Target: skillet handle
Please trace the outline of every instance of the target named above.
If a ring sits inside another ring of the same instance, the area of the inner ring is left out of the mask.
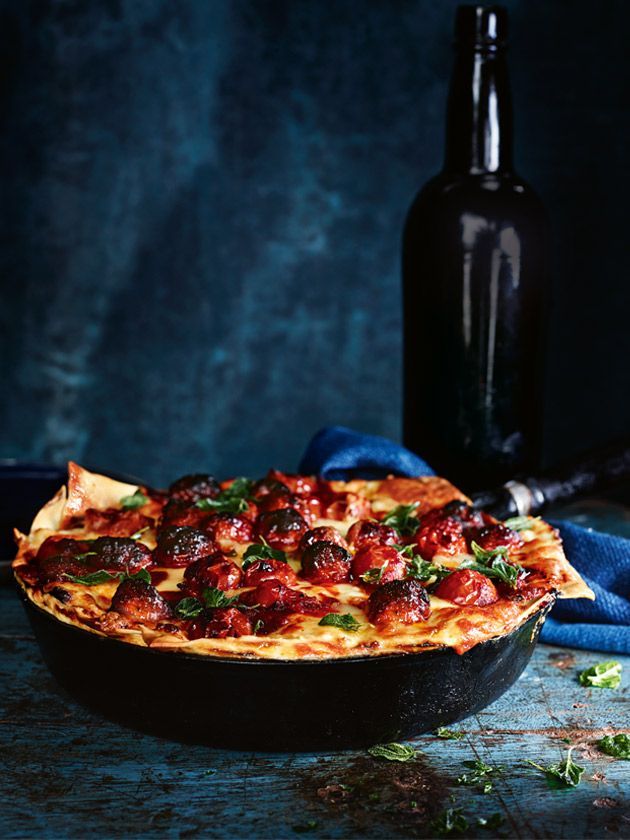
[[[565,463],[538,477],[519,477],[494,490],[478,492],[472,496],[475,506],[503,519],[510,516],[535,515],[551,504],[570,501],[576,498],[609,489],[630,478],[630,440],[626,438],[601,449],[591,451],[574,460]]]

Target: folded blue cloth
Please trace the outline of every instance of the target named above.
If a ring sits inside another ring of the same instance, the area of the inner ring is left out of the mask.
[[[597,596],[595,601],[579,600],[559,601],[543,626],[541,637],[543,641],[566,646],[630,654],[630,540],[584,528],[568,522],[553,522],[559,528],[568,558]],[[321,475],[329,479],[346,479],[352,477],[378,478],[390,473],[409,476],[434,475],[433,471],[423,460],[406,449],[382,437],[358,433],[343,427],[327,427],[316,434],[308,446],[300,465],[301,472]]]

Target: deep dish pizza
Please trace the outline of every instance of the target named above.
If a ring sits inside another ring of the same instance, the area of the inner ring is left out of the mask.
[[[56,618],[90,632],[157,649],[218,656],[278,659],[328,658],[413,652],[449,646],[461,654],[482,641],[506,634],[559,597],[595,597],[566,559],[558,533],[541,519],[522,517],[503,523],[473,508],[469,500],[446,480],[436,477],[335,481],[274,471],[256,482],[242,477],[219,483],[210,475],[186,475],[164,491],[121,483],[69,463],[69,482],[35,517],[28,535],[15,532],[19,550],[13,565],[16,578],[30,600]]]

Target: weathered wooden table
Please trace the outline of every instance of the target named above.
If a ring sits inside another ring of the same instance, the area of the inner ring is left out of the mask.
[[[324,754],[264,754],[221,751],[201,746],[186,746],[130,731],[100,718],[79,706],[58,687],[44,665],[21,606],[11,586],[0,587],[2,703],[1,721],[2,753],[0,835],[4,837],[292,837],[304,833],[310,837],[381,837],[434,836],[429,823],[447,808],[460,808],[471,826],[465,836],[543,837],[558,838],[630,836],[630,816],[624,791],[630,763],[602,755],[593,744],[600,736],[628,729],[627,679],[630,662],[625,663],[624,687],[614,690],[582,688],[575,679],[579,671],[606,656],[540,645],[528,669],[514,687],[490,708],[454,727],[467,733],[462,741],[441,740],[428,734],[414,740],[419,755],[407,764],[373,759],[365,751]],[[545,764],[557,762],[572,744],[575,758],[586,770],[578,789],[551,791],[540,773],[523,763],[527,758]],[[477,758],[505,769],[489,793],[455,784],[466,760]],[[501,813],[503,824],[493,831],[476,826],[476,820]],[[269,709],[269,726],[282,727],[282,709]],[[116,674],[103,674],[103,680],[116,680]]]

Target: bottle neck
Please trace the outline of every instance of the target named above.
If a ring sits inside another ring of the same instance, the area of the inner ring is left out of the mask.
[[[446,148],[444,171],[475,174],[492,173],[507,173],[512,171],[512,106],[505,50],[500,48],[494,51],[482,50],[461,46],[457,51],[448,100]]]

